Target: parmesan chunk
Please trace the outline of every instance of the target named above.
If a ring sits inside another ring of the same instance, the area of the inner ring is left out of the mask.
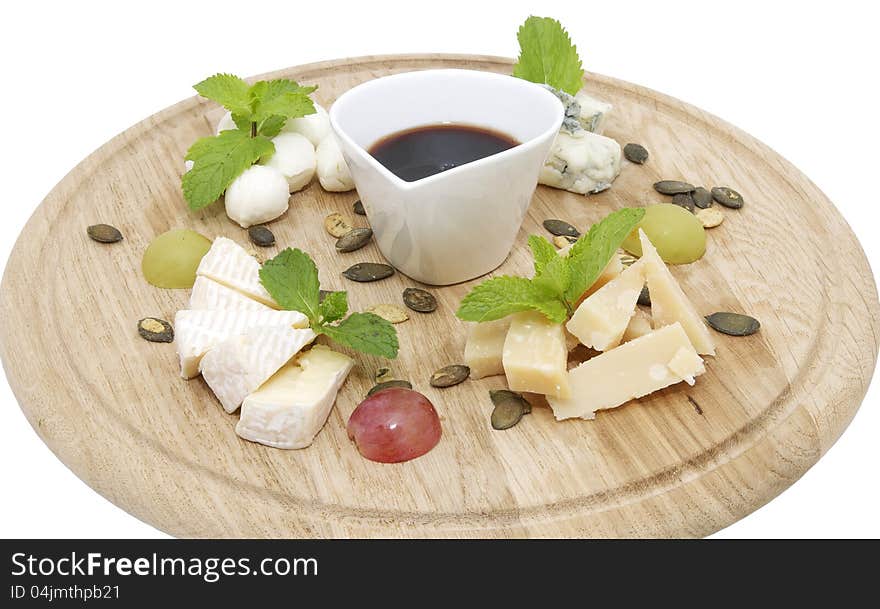
[[[635,312],[630,320],[621,341],[625,343],[645,335],[651,333],[653,329],[652,324],[652,319],[649,313],[637,307]]]
[[[508,385],[511,390],[543,394],[548,396],[567,397],[571,395],[567,370],[567,356],[568,352],[563,326],[549,321],[543,314],[536,312],[524,312],[512,316],[510,328],[505,339],[502,358],[504,371],[507,377]]]
[[[489,376],[505,374],[502,359],[505,339],[512,320],[509,316],[498,320],[473,324],[469,327],[464,356],[465,364],[470,367],[470,378],[477,379]]]

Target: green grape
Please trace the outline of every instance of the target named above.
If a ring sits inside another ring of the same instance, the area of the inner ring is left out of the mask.
[[[211,241],[198,233],[185,229],[176,229],[164,233],[156,237],[147,248],[142,259],[142,271],[148,283],[161,288],[191,288],[194,283],[198,266],[202,258],[211,247]]]
[[[641,256],[642,252],[637,229],[642,228],[664,261],[670,264],[689,264],[699,259],[705,254],[706,244],[705,230],[699,219],[691,212],[679,206],[671,204],[655,204],[647,207],[643,218],[637,227],[624,241],[622,245],[623,249],[635,256]]]

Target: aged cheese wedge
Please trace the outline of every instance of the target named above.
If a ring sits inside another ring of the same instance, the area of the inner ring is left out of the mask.
[[[243,310],[266,311],[273,310],[261,303],[246,296],[239,292],[214,281],[203,276],[197,276],[190,297],[189,309],[196,310]]]
[[[680,323],[676,322],[590,359],[569,372],[572,397],[566,400],[547,396],[557,420],[579,417],[592,420],[598,410],[615,408],[629,401],[682,381],[693,384],[694,378],[705,371],[703,362],[694,349]]]
[[[654,327],[657,328],[680,322],[697,352],[703,355],[715,355],[714,343],[707,325],[691,303],[644,232],[640,228],[639,235],[643,252],[640,262],[644,260],[647,283],[651,298],[651,308]]]
[[[529,392],[559,397],[569,397],[571,393],[568,380],[567,365],[568,349],[562,324],[552,324],[543,314],[536,312],[525,312],[512,315],[511,324],[504,343],[502,361],[510,390]]]
[[[322,345],[316,345],[287,364],[257,390],[249,395],[242,404],[241,415],[235,432],[244,439],[280,449],[296,449],[308,447],[324,424],[335,401],[337,393],[352,367],[353,360]]]
[[[266,326],[249,329],[246,333],[231,338],[210,349],[201,360],[199,368],[204,379],[227,412],[231,413],[238,409],[244,399],[266,381],[306,346],[317,337],[311,329],[298,329],[288,326]]]
[[[646,311],[641,308],[637,307],[624,333],[622,340],[625,343],[650,333],[653,331],[652,320],[651,315]]]
[[[505,374],[502,359],[505,339],[512,319],[508,316],[499,320],[471,324],[468,331],[464,355],[465,364],[470,367],[470,378],[477,379],[489,376]]]
[[[198,375],[201,358],[213,347],[232,337],[243,333],[252,328],[262,326],[292,326],[296,328],[307,328],[309,324],[307,318],[299,312],[267,310],[257,311],[235,310],[180,310],[175,317],[175,340],[181,367],[181,376],[188,379]]]
[[[625,268],[620,258],[620,253],[615,253],[609,262],[591,286],[586,291],[579,301],[578,304],[598,290],[621,273]],[[564,257],[567,256],[573,244],[572,244],[558,250],[559,255]]]
[[[566,325],[566,329],[584,345],[600,351],[606,351],[620,344],[623,335],[635,311],[638,298],[645,282],[644,265],[640,260],[627,268],[617,277],[609,282],[582,302]]]
[[[248,254],[246,250],[232,240],[224,237],[219,237],[214,240],[211,248],[202,259],[197,270],[197,275],[208,278],[272,308],[279,308],[260,282],[259,275],[260,265],[254,257]]]

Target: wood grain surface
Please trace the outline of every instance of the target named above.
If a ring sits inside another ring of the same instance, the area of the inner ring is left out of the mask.
[[[703,536],[724,527],[766,503],[799,478],[841,435],[864,397],[878,355],[878,302],[873,276],[855,236],[827,198],[796,168],[747,134],[692,106],[643,88],[598,75],[587,76],[586,91],[615,104],[606,133],[621,143],[639,142],[652,152],[646,166],[626,164],[611,190],[589,198],[539,186],[512,255],[496,273],[529,274],[531,260],[524,241],[548,217],[559,217],[584,228],[616,208],[666,201],[650,186],[658,179],[683,179],[706,186],[728,185],[743,193],[747,205],[708,233],[708,252],[702,261],[672,270],[703,314],[724,310],[749,313],[762,321],[761,333],[744,339],[717,335],[718,352],[695,387],[676,386],[588,421],[555,422],[548,407],[538,407],[516,427],[503,433],[490,429],[488,389],[505,386],[501,376],[439,390],[427,385],[431,371],[462,359],[465,332],[452,313],[472,283],[433,290],[441,305],[434,314],[416,314],[398,327],[402,349],[391,369],[431,398],[443,420],[443,440],[430,454],[405,464],[383,465],[362,459],[344,431],[346,421],[384,362],[361,355],[323,431],[309,449],[283,452],[240,440],[233,431],[237,415],[226,415],[202,380],[180,380],[174,346],[148,343],[137,336],[136,320],[149,315],[169,319],[188,302],[188,290],[160,290],[145,283],[140,272],[140,258],[152,237],[171,228],[190,227],[210,237],[225,235],[247,245],[246,233],[227,219],[220,204],[198,213],[188,212],[179,187],[184,152],[196,138],[210,134],[221,112],[211,103],[193,97],[150,117],[107,143],[75,168],[45,199],[28,223],[9,260],[0,292],[2,359],[11,386],[35,432],[78,477],[131,514],[173,535],[191,537],[436,537]],[[272,224],[279,247],[297,246],[314,255],[324,288],[347,290],[355,311],[380,302],[399,303],[402,289],[416,284],[400,274],[375,284],[353,284],[339,275],[350,263],[382,260],[374,244],[356,253],[339,254],[321,226],[324,216],[336,210],[363,226],[367,220],[350,212],[357,193],[327,194],[316,183],[292,196],[290,212]],[[273,73],[320,86],[315,98],[326,106],[351,86],[385,74],[430,68],[459,67],[510,73],[510,60],[490,57],[422,55],[360,58],[307,65]],[[102,221],[118,226],[126,240],[105,246],[88,240],[85,227]]]

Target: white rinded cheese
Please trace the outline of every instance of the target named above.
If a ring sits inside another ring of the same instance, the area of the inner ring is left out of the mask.
[[[566,342],[563,325],[551,323],[543,314],[536,312],[523,312],[511,316],[511,324],[504,343],[502,362],[510,390],[528,392],[560,397],[570,397],[570,392],[567,369],[568,348]]]
[[[477,379],[489,376],[504,374],[502,359],[505,339],[512,319],[508,316],[499,320],[471,324],[468,331],[464,354],[465,363],[470,369],[470,378]]]
[[[597,291],[583,301],[567,324],[566,329],[574,335],[584,345],[600,351],[606,351],[619,345],[623,335],[635,311],[638,298],[645,282],[644,265],[640,262],[636,262],[626,269],[616,278],[607,283]]]
[[[714,343],[708,327],[687,297],[644,232],[638,229],[643,253],[641,259],[646,265],[645,270],[648,288],[651,299],[651,307],[654,327],[656,328],[680,322],[697,352],[703,355],[715,355]]]
[[[628,342],[652,332],[653,328],[651,315],[641,308],[637,307],[635,312],[630,320],[622,338],[622,342]]]
[[[351,359],[322,345],[317,345],[308,351],[298,356],[244,400],[235,433],[244,439],[280,449],[296,449],[308,447],[324,424],[335,401],[337,393],[347,376],[353,364]]]
[[[186,379],[199,375],[199,364],[202,358],[211,348],[232,337],[243,333],[252,328],[262,326],[292,326],[296,328],[305,328],[309,326],[308,319],[301,313],[294,311],[279,311],[271,310],[257,311],[235,310],[182,310],[177,312],[174,324],[176,345],[181,367],[181,376]]]
[[[581,194],[596,193],[607,189],[619,174],[622,154],[620,145],[612,139],[583,130],[570,134],[563,131],[558,134],[539,176],[539,183]]]
[[[189,309],[194,310],[241,310],[268,311],[272,309],[234,290],[203,276],[197,276],[190,296]]]
[[[590,96],[583,92],[580,92],[573,96],[579,107],[579,122],[582,128],[586,130],[600,135],[603,133],[606,120],[612,109],[612,105]]]
[[[253,328],[243,334],[232,337],[209,350],[201,360],[199,368],[204,379],[227,412],[233,413],[248,395],[265,382],[315,338],[316,334],[310,329],[296,329],[288,326],[265,326]]]
[[[272,308],[279,307],[262,285],[259,278],[260,263],[243,248],[232,240],[224,237],[218,237],[214,241],[210,249],[202,259],[197,270],[197,275],[205,277],[222,284]]]
[[[694,378],[705,371],[702,359],[696,353],[681,325],[677,323],[659,329],[588,360],[569,372],[572,396],[569,400],[547,396],[557,420],[579,417],[592,420],[598,410],[615,408],[629,401],[682,381],[694,384]]]

